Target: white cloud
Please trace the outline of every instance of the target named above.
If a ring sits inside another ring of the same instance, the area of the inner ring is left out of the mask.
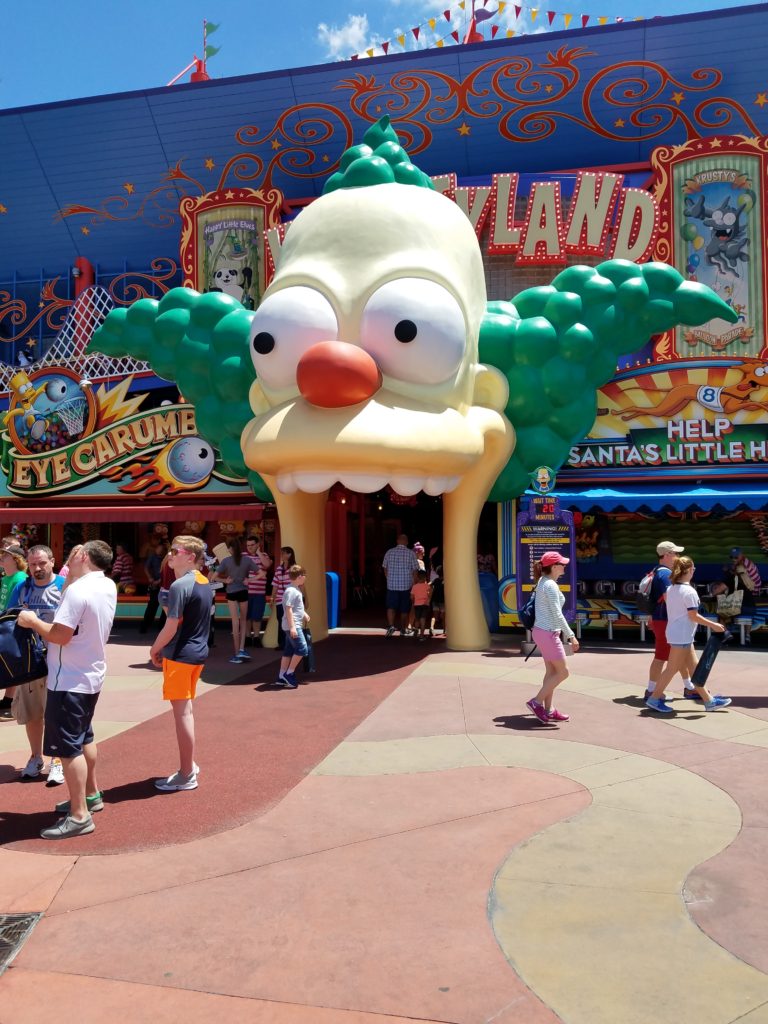
[[[369,25],[367,15],[350,15],[342,26],[330,25],[323,23],[318,24],[317,31],[318,42],[326,49],[326,55],[331,58],[347,58],[352,54],[362,52],[371,45],[368,40],[369,34]]]

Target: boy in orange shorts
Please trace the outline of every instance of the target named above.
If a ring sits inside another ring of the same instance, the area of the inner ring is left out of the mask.
[[[169,589],[167,621],[150,649],[152,663],[163,669],[163,698],[170,701],[173,712],[180,759],[179,769],[169,776],[155,781],[156,788],[166,793],[197,788],[198,768],[194,760],[194,720],[192,706],[198,680],[207,657],[212,595],[208,580],[200,571],[204,550],[203,542],[198,537],[181,535],[173,539],[168,560],[176,578]]]

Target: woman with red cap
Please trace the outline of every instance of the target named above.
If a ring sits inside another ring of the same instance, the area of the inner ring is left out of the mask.
[[[528,707],[543,725],[569,721],[569,717],[552,706],[554,689],[569,676],[561,633],[566,642],[572,644],[574,653],[579,650],[579,643],[564,616],[562,610],[565,598],[557,583],[571,560],[554,551],[546,551],[534,566],[534,578],[537,582],[535,594],[535,624],[532,631],[533,640],[540,649],[545,665],[545,672],[541,687],[535,697],[527,702]]]

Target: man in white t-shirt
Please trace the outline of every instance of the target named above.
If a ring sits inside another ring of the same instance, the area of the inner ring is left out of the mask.
[[[25,610],[19,614],[19,624],[32,629],[44,639],[48,648],[48,668],[44,752],[62,759],[70,800],[57,805],[56,810],[63,815],[54,826],[40,831],[44,839],[64,839],[95,831],[91,812],[103,809],[102,797],[96,782],[96,746],[93,740],[92,719],[106,672],[106,646],[115,616],[117,593],[115,584],[106,574],[111,568],[113,557],[111,548],[102,540],[87,541],[72,561],[69,580],[52,623],[43,622],[33,611]]]

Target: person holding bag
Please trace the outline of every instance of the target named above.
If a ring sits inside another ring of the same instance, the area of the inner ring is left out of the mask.
[[[667,617],[667,637],[670,647],[670,655],[651,696],[644,703],[650,709],[663,714],[673,713],[673,709],[666,704],[663,691],[678,670],[694,658],[693,641],[697,625],[702,623],[716,633],[724,633],[725,627],[720,623],[715,623],[701,615],[699,611],[699,597],[691,582],[696,567],[690,557],[676,557],[672,570],[670,587],[666,591]],[[717,696],[713,697],[704,685],[696,685],[697,675],[694,669],[692,681],[706,711],[714,711],[731,705],[731,698]]]
[[[537,582],[535,593],[535,623],[532,630],[533,641],[538,646],[544,660],[545,672],[541,687],[535,697],[526,702],[529,709],[543,725],[569,721],[569,716],[552,707],[554,689],[569,677],[562,635],[576,653],[579,649],[579,643],[563,614],[564,596],[557,583],[570,560],[555,551],[546,551],[534,566],[534,578]]]

